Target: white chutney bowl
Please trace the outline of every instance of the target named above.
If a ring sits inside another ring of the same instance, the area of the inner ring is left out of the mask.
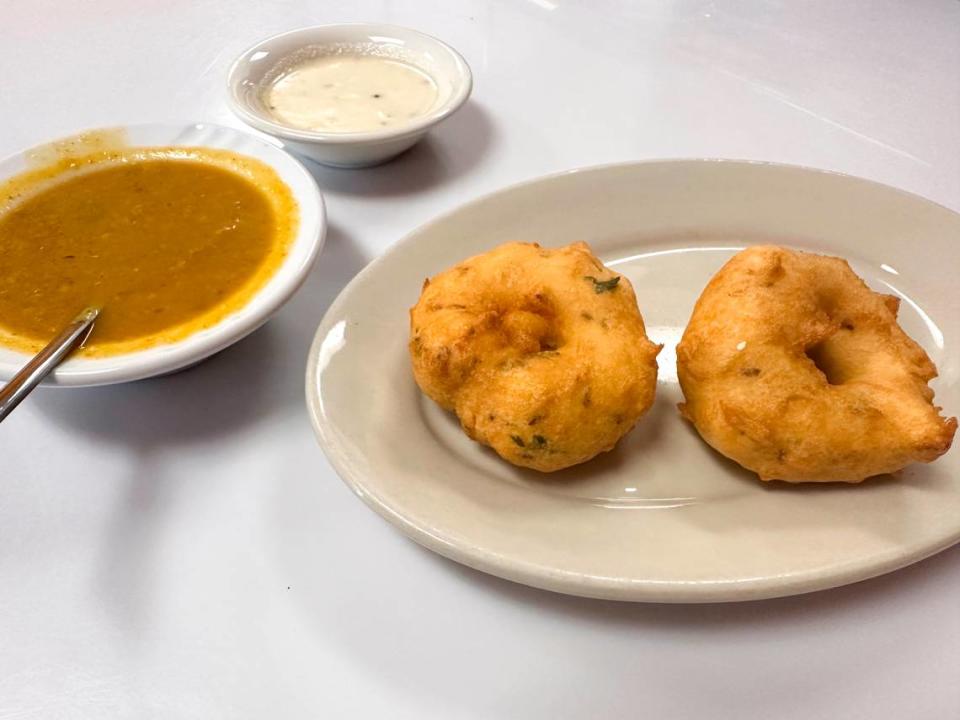
[[[335,167],[354,168],[380,164],[413,146],[431,129],[457,111],[468,100],[472,87],[472,74],[464,58],[450,46],[433,37],[407,28],[377,24],[338,24],[302,28],[270,37],[250,47],[233,63],[227,78],[228,103],[235,114],[248,125],[279,139],[293,151],[322,164]],[[285,59],[304,48],[334,48],[355,47],[358,52],[379,53],[408,63],[429,75],[437,85],[438,99],[430,111],[403,124],[373,131],[353,132],[325,132],[296,128],[277,121],[265,106],[262,91]]]

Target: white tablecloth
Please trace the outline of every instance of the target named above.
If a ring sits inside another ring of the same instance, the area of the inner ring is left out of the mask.
[[[312,332],[333,297],[365,263],[416,226],[469,199],[519,180],[578,166],[647,158],[716,157],[766,159],[834,169],[885,182],[960,210],[960,4],[946,0],[779,2],[505,0],[500,2],[113,0],[83,3],[8,1],[0,12],[3,154],[87,127],[146,121],[204,121],[238,125],[224,103],[224,74],[236,53],[266,34],[310,24],[365,20],[408,25],[439,36],[461,50],[473,67],[476,83],[471,103],[414,151],[385,167],[360,171],[314,170],[328,203],[331,224],[326,248],[306,286],[267,326],[217,357],[173,377],[102,389],[41,391],[0,427],[0,718],[613,718],[951,720],[960,716],[960,550],[954,549],[904,571],[849,587],[790,599],[725,606],[644,606],[589,601],[535,591],[465,569],[417,547],[364,507],[335,476],[313,438],[303,402],[303,369]]]

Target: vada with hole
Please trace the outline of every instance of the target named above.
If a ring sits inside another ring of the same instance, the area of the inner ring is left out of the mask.
[[[843,259],[761,245],[739,252],[712,278],[699,299],[677,350],[677,371],[685,399],[679,409],[711,447],[767,480],[777,479],[791,482],[860,481],[872,476],[894,472],[913,462],[931,462],[949,450],[958,420],[942,417],[927,383],[937,375],[937,369],[922,348],[902,331],[897,321],[898,298],[873,292]]]
[[[426,281],[418,303],[411,309],[409,349],[416,381],[423,392],[440,406],[456,413],[467,436],[490,447],[510,463],[544,472],[557,471],[586,461],[615,445],[650,408],[654,400],[657,372],[656,356],[661,347],[649,341],[630,281],[606,268],[583,242],[551,250],[535,244],[512,242],[470,258]]]

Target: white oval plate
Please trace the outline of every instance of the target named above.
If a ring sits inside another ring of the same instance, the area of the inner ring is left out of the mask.
[[[156,345],[135,352],[95,358],[75,357],[64,362],[45,380],[43,384],[67,386],[87,386],[120,383],[172,372],[196,363],[236,342],[262,325],[293,295],[306,278],[324,243],[326,224],[324,203],[314,180],[304,167],[275,143],[234,129],[204,123],[184,125],[147,124],[106,128],[120,131],[128,147],[175,146],[204,147],[224,149],[257,159],[271,167],[290,189],[298,205],[300,215],[297,233],[282,264],[246,304],[214,325],[172,343]],[[0,347],[0,380],[9,380],[30,357],[12,349]],[[27,170],[30,156],[34,147],[0,161],[0,182]]]
[[[902,297],[901,323],[938,365],[937,402],[954,415],[960,410],[960,301],[953,278],[960,263],[960,215],[903,191],[852,177],[796,167],[732,161],[662,161],[580,170],[516,186],[469,204],[411,234],[360,273],[333,304],[318,329],[307,367],[308,405],[319,440],[338,473],[367,504],[425,547],[470,566],[521,583],[572,594],[621,600],[687,602],[746,600],[795,594],[849,583],[900,568],[960,540],[960,455],[955,450],[933,464],[908,466],[897,478],[876,478],[858,486],[765,484],[710,449],[675,410],[681,396],[675,371],[675,347],[701,290],[715,271],[741,246],[773,242],[846,257],[872,287]],[[413,379],[407,354],[408,314],[425,277],[507,240],[535,241],[550,247],[586,239],[604,261],[632,280],[651,338],[665,346],[659,357],[660,377],[655,407],[614,451],[567,471],[545,475],[512,467],[462,434],[456,420],[421,395]]]

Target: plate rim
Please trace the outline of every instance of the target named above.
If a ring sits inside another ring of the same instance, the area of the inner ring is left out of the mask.
[[[718,164],[761,166],[833,176],[877,186],[958,216],[959,212],[914,193],[883,183],[843,172],[801,165],[761,160],[718,158],[663,158],[609,163],[579,167],[526,179],[494,190],[457,205],[409,231],[359,271],[339,293],[322,317],[310,346],[305,375],[305,392],[307,409],[318,443],[342,482],[371,509],[418,544],[446,558],[493,576],[541,589],[585,598],[634,602],[685,603],[741,602],[799,595],[846,585],[882,575],[923,560],[960,542],[960,526],[951,534],[913,548],[909,553],[895,547],[866,561],[860,558],[837,570],[816,569],[752,578],[683,581],[612,577],[582,573],[543,565],[516,557],[507,558],[471,542],[456,542],[435,532],[426,524],[416,522],[400,513],[371,490],[333,440],[334,429],[323,413],[317,380],[321,346],[355,286],[422,234],[456,214],[495,198],[533,185],[571,175],[653,165]]]

